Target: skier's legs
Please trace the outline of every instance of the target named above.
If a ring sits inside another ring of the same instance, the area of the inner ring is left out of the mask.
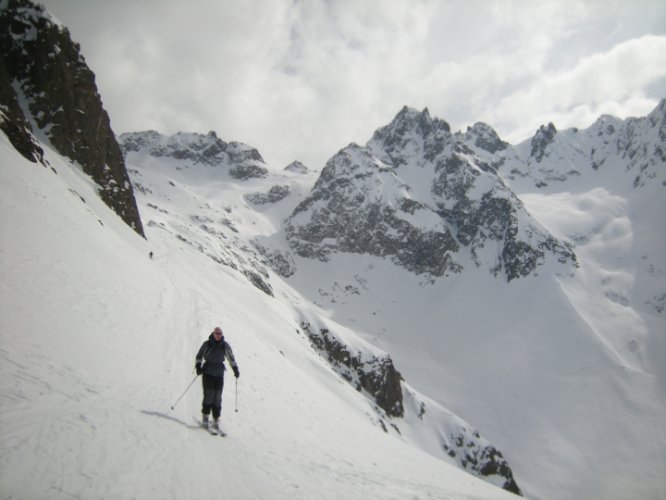
[[[205,374],[202,377],[203,390],[202,415],[208,415],[212,412],[214,419],[219,419],[221,412],[221,398],[223,386],[223,377],[216,377]]]
[[[221,400],[224,382],[223,377],[220,377],[216,382],[214,390],[212,395],[213,399],[212,410],[213,419],[218,420],[221,414]]]
[[[203,373],[202,378],[203,393],[202,410],[202,415],[209,415],[214,404],[215,388],[215,378]]]

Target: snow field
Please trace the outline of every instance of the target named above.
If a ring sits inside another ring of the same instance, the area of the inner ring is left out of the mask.
[[[507,498],[511,495],[428,455],[371,425],[369,403],[335,375],[296,332],[296,311],[267,296],[197,252],[181,247],[171,248],[161,231],[148,229],[149,243],[138,237],[96,199],[92,185],[49,151],[47,156],[58,174],[22,159],[3,139],[0,143],[0,216],[2,264],[0,331],[0,491],[5,498],[313,498]],[[223,427],[230,433],[227,438],[212,437],[194,426],[201,400],[198,380],[172,413],[169,408],[194,376],[192,369],[196,349],[216,324],[222,325],[240,363],[238,413],[234,412],[234,378],[227,377],[223,406]]]

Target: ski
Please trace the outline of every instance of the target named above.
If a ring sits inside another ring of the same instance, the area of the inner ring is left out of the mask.
[[[199,426],[213,436],[218,435],[222,437],[226,437],[227,436],[226,432],[219,428],[216,428],[205,423],[203,421],[197,420],[197,422]]]
[[[207,429],[210,434],[213,435],[218,435],[222,437],[224,437],[228,434],[221,429],[211,427]]]

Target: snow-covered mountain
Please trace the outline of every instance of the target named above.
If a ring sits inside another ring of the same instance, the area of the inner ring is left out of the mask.
[[[530,498],[660,498],[665,490],[666,344],[665,221],[658,215],[664,207],[666,122],[664,101],[647,117],[624,120],[605,116],[588,129],[559,131],[550,123],[522,144],[510,146],[488,125],[480,123],[454,134],[445,120],[405,107],[363,145],[348,145],[317,172],[295,161],[284,169],[268,166],[255,148],[209,134],[134,132],[104,141],[125,154],[116,174],[133,182],[127,190],[142,216],[138,223],[107,199],[114,185],[94,176],[86,162],[91,148],[75,133],[86,121],[59,121],[57,93],[34,92],[30,79],[40,75],[38,64],[25,74],[18,58],[9,74],[0,64],[1,280],[0,490],[7,497],[210,498],[223,494],[233,498],[507,498],[519,489]],[[168,409],[191,381],[194,354],[213,326],[222,325],[243,373],[237,386],[228,378],[222,419],[230,437],[217,443],[194,427],[200,399],[198,386],[188,391],[173,412]],[[43,29],[67,48],[67,31],[39,8],[20,0],[20,15],[2,18],[13,38],[39,42]],[[72,50],[43,52],[60,68],[73,67],[84,80],[87,68],[75,45]],[[85,108],[105,124],[98,99],[62,103],[64,116],[85,115]],[[22,43],[26,58],[39,43]],[[129,227],[145,229],[145,240]]]
[[[351,253],[385,257],[412,272],[434,278],[461,272],[472,262],[496,275],[501,273],[509,281],[531,274],[547,260],[557,260],[572,270],[577,260],[570,246],[555,239],[534,220],[498,174],[491,155],[499,141],[483,142],[488,138],[497,138],[492,129],[478,125],[465,135],[451,134],[449,125],[442,120],[431,118],[427,109],[420,113],[405,107],[389,125],[378,130],[364,148],[353,144],[338,152],[326,165],[308,198],[299,205],[286,223],[286,234],[290,246],[298,255],[327,261],[331,253]]]
[[[119,141],[124,151],[140,205],[146,207],[144,224],[150,232],[154,231],[170,245],[176,244],[201,253],[209,258],[212,265],[227,267],[269,296],[297,307],[299,314],[296,326],[299,332],[330,365],[330,369],[366,397],[373,409],[368,418],[386,432],[396,434],[437,456],[514,491],[519,491],[509,466],[501,453],[471,425],[409,386],[393,363],[389,354],[358,338],[354,332],[327,319],[324,313],[288,286],[271,266],[288,276],[294,268],[293,258],[261,246],[257,241],[280,230],[282,222],[307,193],[312,184],[314,174],[288,168],[281,172],[269,173],[259,178],[236,177],[234,163],[199,162],[199,155],[182,154],[186,151],[209,149],[198,147],[204,137],[196,134],[177,134],[168,138],[149,131],[121,135]],[[165,155],[163,146],[155,154],[155,143],[180,145]],[[183,142],[182,137],[191,137],[192,143]]]
[[[477,124],[464,133],[451,134],[444,121],[405,107],[391,124],[378,130],[366,146],[348,145],[330,160],[320,174],[307,171],[271,171],[264,178],[234,179],[229,168],[220,170],[174,157],[157,159],[148,149],[128,151],[127,159],[149,227],[155,227],[214,258],[234,249],[224,263],[279,301],[313,301],[323,309],[299,320],[300,330],[338,373],[377,404],[382,425],[391,433],[393,423],[403,435],[419,432],[418,446],[440,456],[455,439],[455,432],[437,430],[444,441],[409,423],[414,414],[399,420],[413,390],[429,396],[424,415],[442,414],[442,404],[476,426],[508,458],[518,482],[528,496],[550,498],[590,496],[622,497],[637,491],[649,499],[663,486],[658,470],[664,462],[663,441],[649,437],[658,434],[664,414],[662,352],[664,274],[663,223],[648,215],[663,204],[663,169],[640,186],[622,160],[623,148],[607,155],[604,171],[585,163],[591,156],[568,153],[594,147],[587,141],[542,144],[542,154],[531,146],[543,135],[512,148],[487,125]],[[647,118],[616,122],[643,125],[643,151],[659,151],[662,105]],[[559,189],[534,177],[535,154],[543,166],[557,154],[561,160],[547,169],[582,172],[560,182]],[[530,265],[512,268],[506,247],[512,243],[537,258],[524,260]],[[377,367],[385,386],[379,389],[362,380],[368,366]],[[648,450],[649,461],[624,459],[628,446]],[[571,134],[595,137],[593,128]],[[396,389],[398,376],[404,380],[401,392]],[[417,249],[429,246],[419,261]],[[485,208],[499,204],[497,215]],[[473,463],[462,455],[461,466]],[[151,185],[162,185],[157,196]],[[198,176],[212,175],[205,184]],[[636,410],[627,418],[627,406]],[[582,463],[590,473],[580,473]]]

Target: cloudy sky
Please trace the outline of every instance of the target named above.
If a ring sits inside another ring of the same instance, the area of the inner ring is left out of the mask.
[[[353,141],[363,145],[377,128],[388,123],[404,105],[420,109],[427,107],[432,115],[447,120],[455,132],[481,120],[493,126],[503,139],[516,143],[530,137],[539,126],[552,121],[558,128],[586,127],[604,112],[621,117],[646,115],[666,94],[666,1],[657,0],[160,0],[42,0],[48,10],[68,28],[97,77],[98,87],[116,133],[149,129],[171,134],[180,130],[204,133],[214,129],[223,140],[237,140],[257,147],[268,164],[279,169],[295,159],[318,171],[335,152]]]

